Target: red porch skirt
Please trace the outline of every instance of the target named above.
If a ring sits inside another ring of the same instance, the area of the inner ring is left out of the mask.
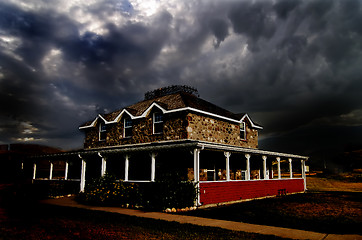
[[[261,180],[242,181],[204,182],[200,182],[200,202],[202,205],[209,204],[213,204],[234,201],[246,199],[250,199],[262,197],[282,195],[284,194],[300,192],[304,192],[304,180],[300,178],[298,179],[283,179]]]

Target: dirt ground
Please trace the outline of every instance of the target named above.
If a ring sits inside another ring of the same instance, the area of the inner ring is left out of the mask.
[[[323,178],[312,176],[308,177],[307,178],[307,187],[308,191],[335,191],[356,192],[362,192],[362,182],[356,182],[342,181],[338,179],[328,178]]]

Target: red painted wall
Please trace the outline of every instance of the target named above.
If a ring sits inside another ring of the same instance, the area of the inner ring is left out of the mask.
[[[304,183],[303,179],[277,179],[273,180],[266,180],[244,181],[215,182],[200,182],[200,202],[202,205],[209,204],[240,200],[245,199],[251,199],[261,197],[270,196],[274,196],[282,194],[300,192],[304,192]]]

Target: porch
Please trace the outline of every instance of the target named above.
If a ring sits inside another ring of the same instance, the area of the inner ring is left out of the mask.
[[[197,206],[211,204],[285,194],[306,191],[306,185],[305,162],[308,158],[304,156],[231,146],[228,145],[186,140],[188,141],[175,141],[128,145],[106,148],[85,150],[33,157],[33,181],[79,181],[79,191],[84,191],[87,181],[95,177],[104,176],[107,172],[126,182],[137,182],[150,183],[156,181],[165,174],[178,174],[184,180],[194,181],[198,189]]]

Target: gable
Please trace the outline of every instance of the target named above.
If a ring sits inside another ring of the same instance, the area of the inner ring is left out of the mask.
[[[251,123],[251,127],[259,129],[263,129],[261,126],[253,122],[247,114],[243,114],[242,116],[233,113],[229,111],[189,93],[183,92],[179,92],[177,93],[163,96],[152,99],[145,100],[108,114],[99,115],[95,120],[87,122],[80,126],[79,129],[84,129],[95,126],[97,120],[100,118],[107,124],[118,123],[124,114],[129,115],[133,119],[145,118],[153,108],[158,108],[165,114],[176,112],[187,111],[196,112],[235,123],[239,123],[247,119]]]

